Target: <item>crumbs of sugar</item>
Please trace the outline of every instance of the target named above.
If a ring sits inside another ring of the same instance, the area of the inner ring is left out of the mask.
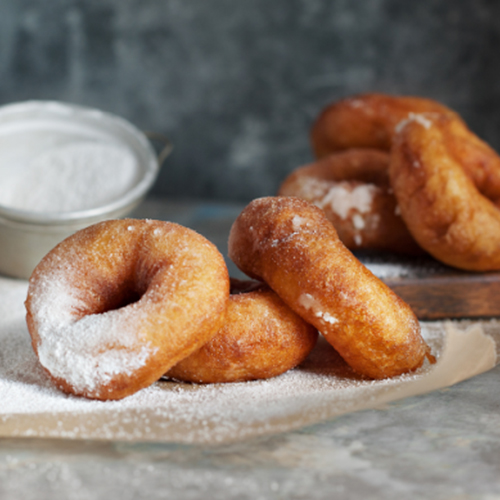
[[[318,205],[321,208],[330,207],[332,211],[345,220],[352,209],[356,210],[360,213],[367,213],[371,210],[374,196],[377,190],[376,186],[369,184],[357,186],[353,189],[349,189],[347,183],[340,183],[331,188],[327,193],[323,199]]]
[[[299,215],[295,215],[292,219],[292,224],[294,231],[300,231],[300,230],[303,226],[307,225],[308,220],[306,218],[298,216]]]
[[[400,133],[405,127],[409,123],[414,122],[419,124],[428,130],[432,125],[432,121],[425,117],[425,115],[411,112],[408,115],[408,117],[402,120],[396,125],[394,129],[396,133]]]
[[[54,376],[65,380],[78,390],[94,390],[96,386],[109,381],[112,376],[121,373],[126,375],[146,364],[148,359],[153,355],[156,349],[140,343],[137,337],[135,326],[138,322],[133,318],[140,313],[134,308],[124,308],[94,315],[88,315],[78,320],[74,313],[82,307],[81,301],[61,274],[55,274],[48,280],[44,280],[36,292],[45,298],[33,301],[32,306],[35,312],[39,337],[38,352],[40,363]],[[98,346],[104,343],[118,345],[120,349],[99,352]]]
[[[414,121],[421,125],[426,129],[428,129],[432,126],[432,122],[428,119],[426,118],[424,114],[409,113],[409,118]]]
[[[321,319],[325,322],[330,324],[334,324],[339,322],[339,320],[328,312],[323,311],[323,309],[319,303],[310,293],[305,293],[299,296],[299,304],[307,310],[311,310],[315,316]]]
[[[18,416],[24,414],[30,423],[23,428],[19,423],[19,433],[24,435],[62,437],[101,437],[107,439],[142,439],[154,436],[155,432],[174,440],[197,442],[201,440],[216,442],[236,437],[243,438],[254,434],[256,430],[277,431],[276,421],[287,415],[291,418],[303,414],[304,402],[313,402],[315,407],[332,406],[332,402],[347,409],[355,398],[369,396],[371,387],[396,383],[399,379],[384,381],[353,380],[337,375],[331,364],[328,345],[320,342],[311,355],[324,361],[314,362],[314,370],[295,369],[272,379],[254,382],[200,386],[170,382],[160,382],[122,400],[114,401],[98,401],[66,395],[56,389],[42,369],[32,349],[24,318],[23,302],[26,295],[27,283],[0,278],[0,340],[2,347],[0,354],[0,397],[2,401],[0,419],[11,422],[19,422]],[[311,294],[304,294],[301,299],[305,306],[322,315],[324,321],[334,323],[336,319],[324,310]],[[50,422],[33,428],[33,423],[38,421],[31,416],[39,413],[54,415],[52,428]],[[152,428],[150,435],[146,427]]]
[[[365,228],[366,224],[364,218],[359,214],[357,213],[352,216],[352,220],[354,228],[358,230],[361,230]]]
[[[317,311],[316,316],[321,318],[324,321],[330,324],[334,324],[339,322],[338,318],[335,317],[327,312],[318,312]]]

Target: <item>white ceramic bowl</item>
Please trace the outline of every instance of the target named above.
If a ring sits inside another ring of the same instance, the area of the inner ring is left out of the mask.
[[[55,134],[65,134],[71,132],[71,141],[78,141],[78,137],[82,136],[82,141],[91,138],[103,144],[110,143],[123,147],[135,157],[138,173],[133,185],[123,195],[103,205],[83,210],[60,212],[45,212],[22,210],[0,204],[0,273],[13,277],[27,279],[42,257],[58,243],[71,234],[87,226],[103,220],[124,217],[140,203],[157,178],[160,162],[151,144],[145,134],[122,118],[94,109],[52,101],[29,101],[0,107],[0,148],[7,143],[12,150],[12,144],[20,144],[23,149],[23,156],[30,152],[30,137],[37,133],[37,150],[43,142],[39,139],[46,134],[51,137]],[[8,175],[8,171],[4,167],[2,175]],[[161,162],[167,154],[162,154]]]

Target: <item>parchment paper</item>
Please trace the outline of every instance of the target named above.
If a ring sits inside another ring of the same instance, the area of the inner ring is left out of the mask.
[[[0,436],[23,436],[213,444],[221,443],[289,430],[335,417],[350,412],[382,406],[388,402],[446,387],[490,369],[497,363],[497,347],[500,343],[500,322],[495,320],[478,322],[439,322],[422,324],[423,333],[439,360],[434,366],[425,365],[417,373],[382,381],[366,380],[354,374],[330,346],[322,339],[306,361],[299,367],[271,380],[231,384],[196,385],[162,381],[122,401],[98,402],[65,395],[54,388],[40,367],[32,349],[24,318],[25,312],[23,304],[27,288],[27,282],[0,278]]]

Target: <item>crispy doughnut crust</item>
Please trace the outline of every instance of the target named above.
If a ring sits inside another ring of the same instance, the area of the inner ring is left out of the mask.
[[[223,327],[212,340],[169,370],[166,376],[179,380],[198,383],[220,383],[245,381],[275,377],[298,365],[304,360],[315,345],[318,335],[317,330],[299,317],[265,284],[231,279],[231,294]]]
[[[288,176],[279,188],[278,195],[299,197],[308,201],[322,209],[335,228],[341,241],[350,249],[374,249],[416,255],[423,252],[411,235],[400,215],[396,200],[390,187],[388,173],[389,155],[384,150],[368,149],[351,149],[329,155],[311,164],[297,169]]]
[[[212,338],[222,325],[229,295],[229,279],[224,259],[213,244],[194,231],[169,222],[125,219],[102,222],[78,232],[62,242],[44,257],[31,276],[26,304],[28,328],[32,338],[32,345],[43,367],[58,387],[66,393],[98,399],[120,399],[148,386],[157,380],[171,367]]]
[[[395,138],[390,163],[390,178],[404,219],[409,229],[419,244],[437,259],[447,264],[461,269],[475,271],[500,270],[500,211],[493,201],[498,202],[497,181],[498,171],[492,170],[492,164],[483,164],[483,168],[474,171],[471,166],[457,157],[457,149],[461,146],[475,148],[481,141],[463,127],[458,127],[455,121],[447,117],[424,114],[403,123]],[[490,201],[485,193],[495,198]]]
[[[447,107],[433,100],[419,97],[403,96],[394,96],[377,93],[370,93],[357,95],[342,99],[326,107],[321,113],[313,125],[310,136],[313,150],[317,158],[321,158],[335,152],[352,148],[374,148],[386,151],[390,150],[395,127],[412,113],[432,112],[447,115],[461,121],[459,115]]]
[[[402,129],[408,121],[420,121],[424,126],[434,122],[442,135],[442,140],[445,144],[449,156],[457,163],[461,165],[480,193],[496,204],[500,206],[500,157],[490,146],[471,131],[463,121],[444,116],[424,113],[420,115],[415,115],[404,121],[397,127],[396,132]]]
[[[315,326],[353,369],[362,374],[376,379],[394,376],[420,367],[430,350],[421,337],[419,323],[409,306],[405,303],[358,261],[339,240],[335,230],[322,211],[304,200],[288,197],[268,197],[255,200],[246,207],[233,224],[229,239],[229,256],[243,272],[254,278],[266,281],[285,303],[306,321]]]

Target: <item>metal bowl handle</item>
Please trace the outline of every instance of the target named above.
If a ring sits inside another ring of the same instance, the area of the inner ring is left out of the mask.
[[[149,140],[153,142],[160,142],[163,146],[158,155],[158,162],[160,168],[166,159],[171,153],[173,149],[173,145],[169,139],[164,135],[160,133],[148,131],[143,132]]]

